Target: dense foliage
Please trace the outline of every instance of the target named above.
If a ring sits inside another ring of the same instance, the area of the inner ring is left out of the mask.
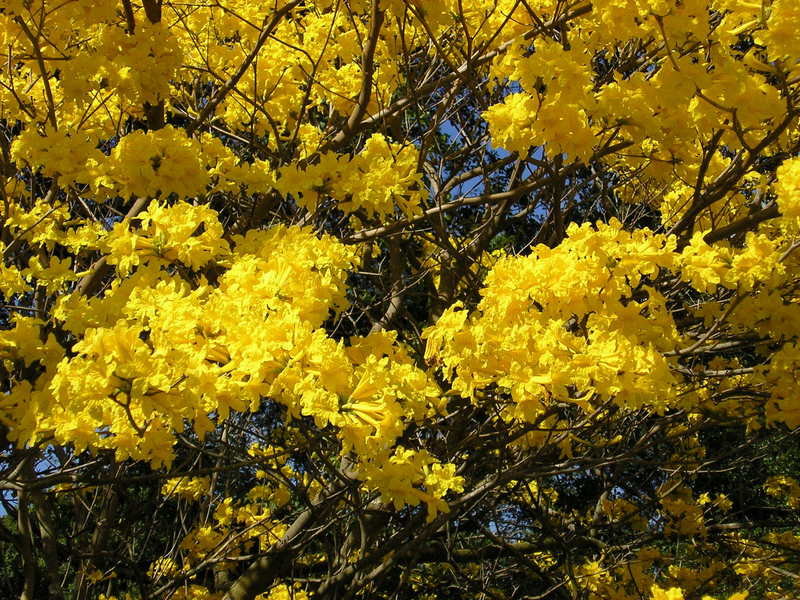
[[[4,0],[0,16],[0,596],[38,599],[281,600],[285,599],[700,600],[788,599],[800,596],[800,252],[800,3],[790,0],[370,0]]]

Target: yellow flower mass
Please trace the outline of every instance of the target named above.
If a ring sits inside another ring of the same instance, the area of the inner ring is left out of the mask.
[[[779,600],[800,597],[800,455],[800,3],[790,0],[243,0],[7,0],[0,8],[0,577],[0,597],[138,600],[404,600]]]

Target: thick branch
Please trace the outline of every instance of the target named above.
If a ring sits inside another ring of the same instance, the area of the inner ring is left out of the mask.
[[[300,536],[305,531],[315,522],[319,515],[318,507],[312,507],[301,513],[288,529],[282,539],[275,544],[267,555],[258,559],[240,576],[234,582],[224,597],[224,600],[252,600],[259,594],[267,590],[272,584],[286,569],[286,564],[294,557],[298,550],[295,544]]]
[[[375,68],[374,57],[384,18],[384,12],[379,8],[380,0],[373,0],[371,15],[371,29],[363,51],[362,64],[363,78],[357,104],[339,133],[319,151],[323,152],[328,148],[341,145],[350,138],[357,129],[367,111],[372,93],[372,80]]]
[[[764,208],[726,226],[722,227],[710,232],[703,237],[704,241],[709,244],[722,240],[739,233],[750,230],[761,222],[771,219],[779,217],[780,215],[777,204],[773,202]]]

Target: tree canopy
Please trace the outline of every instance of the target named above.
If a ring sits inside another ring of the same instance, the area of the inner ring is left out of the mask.
[[[33,599],[169,600],[788,600],[800,594],[800,88],[800,2],[778,0],[4,0],[0,19],[0,596]]]

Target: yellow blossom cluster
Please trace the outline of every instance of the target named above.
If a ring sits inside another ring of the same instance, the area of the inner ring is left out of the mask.
[[[196,0],[190,3],[155,0],[7,0],[0,11],[0,491],[7,511],[25,599],[49,576],[48,596],[74,574],[75,598],[207,600],[346,598],[444,597],[441,591],[500,599],[555,594],[598,600],[773,600],[797,596],[799,482],[791,476],[800,410],[800,3],[793,0]],[[117,512],[140,500],[152,521],[172,521],[168,533]],[[729,473],[755,473],[752,489],[733,489]]]

